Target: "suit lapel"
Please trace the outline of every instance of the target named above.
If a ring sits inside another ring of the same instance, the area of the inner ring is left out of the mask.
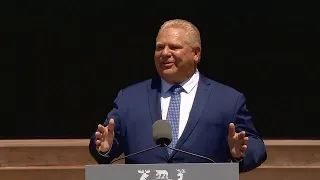
[[[161,95],[161,79],[159,78],[153,78],[151,82],[151,86],[148,87],[148,96],[149,110],[151,118],[152,124],[156,121],[161,119],[162,118],[161,111],[160,101]],[[169,155],[167,150],[166,147],[161,147],[163,153],[167,160],[169,157]]]
[[[189,118],[185,128],[183,132],[176,145],[176,148],[179,149],[187,139],[190,135],[198,122],[200,118],[208,100],[211,92],[210,84],[207,78],[205,77],[200,74],[200,77],[197,90],[192,108],[190,112]],[[173,157],[176,152],[175,152],[171,154]]]
[[[152,125],[156,120],[160,120],[161,118],[161,112],[160,99],[161,87],[161,83],[160,78],[153,78],[151,82],[151,86],[148,87],[148,99],[150,115],[151,115]]]

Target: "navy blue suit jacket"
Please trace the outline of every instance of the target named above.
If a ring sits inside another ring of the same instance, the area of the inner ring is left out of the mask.
[[[244,131],[249,138],[245,157],[240,164],[240,172],[248,171],[255,168],[265,161],[267,157],[266,151],[264,143],[257,133],[252,123],[250,114],[247,109],[244,95],[237,91],[227,86],[211,80],[200,74],[198,87],[195,98],[186,127],[178,141],[176,147],[180,149],[211,158],[216,162],[230,162],[231,156],[227,140],[229,128],[228,127],[231,122],[235,124],[237,132]],[[149,148],[155,145],[152,134],[152,126],[155,121],[161,119],[160,97],[161,89],[161,79],[158,77],[153,79],[147,80],[130,86],[119,91],[118,95],[113,104],[113,108],[108,115],[104,125],[106,126],[110,118],[115,118],[115,130],[116,136],[110,151],[108,157],[104,157],[97,153],[95,146],[95,136],[93,135],[89,145],[90,153],[99,164],[107,164],[123,153],[126,155]],[[125,159],[125,163],[130,164],[171,163],[208,163],[208,161],[203,159],[178,152],[174,152],[170,157],[164,148],[158,148],[148,152],[142,153]]]

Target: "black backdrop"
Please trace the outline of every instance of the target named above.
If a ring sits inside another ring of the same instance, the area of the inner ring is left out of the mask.
[[[2,10],[5,14],[1,28],[4,33],[5,50],[1,68],[4,73],[2,77],[2,103],[1,138],[88,138],[95,130],[97,124],[103,122],[118,91],[123,87],[148,78],[155,74],[153,63],[153,55],[156,33],[161,24],[166,20],[174,18],[181,18],[189,20],[197,26],[201,32],[203,47],[202,61],[199,65],[199,70],[208,77],[233,87],[246,95],[249,110],[253,113],[255,127],[265,139],[272,138],[320,138],[317,124],[319,107],[319,63],[315,60],[320,57],[315,55],[317,44],[313,44],[317,26],[316,16],[312,16],[312,9],[305,9],[299,4],[265,4],[261,2],[216,2],[206,3],[199,1],[170,2],[162,1],[151,2],[91,1],[57,1],[32,3],[25,1],[19,4],[13,4]]]

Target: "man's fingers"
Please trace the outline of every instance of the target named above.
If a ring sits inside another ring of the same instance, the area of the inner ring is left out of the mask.
[[[233,137],[236,133],[235,129],[235,125],[232,123],[230,123],[229,126],[229,137]]]
[[[101,133],[97,131],[95,134],[96,138],[97,139],[101,139],[102,137],[102,133]]]
[[[115,125],[114,120],[115,119],[110,119],[108,124],[105,128],[104,126],[100,124],[98,125],[98,129],[96,133],[95,134],[96,138],[96,142],[95,143],[99,151],[104,151],[109,148],[109,144],[112,143],[107,141],[113,141],[113,133]],[[112,139],[109,138],[112,136]],[[110,137],[108,136],[111,135]],[[110,131],[110,135],[109,133]]]
[[[101,144],[101,140],[96,140],[95,144],[97,145],[95,146],[100,146]]]
[[[247,145],[243,145],[240,149],[240,151],[244,152],[247,148]]]
[[[241,139],[243,139],[244,138],[246,134],[245,131],[241,131],[239,134],[238,138]]]
[[[114,124],[114,119],[111,118],[109,121],[109,122],[108,126],[107,126],[110,131],[114,131],[115,123]]]
[[[98,131],[103,135],[105,133],[105,129],[103,125],[99,124],[98,127]]]
[[[101,145],[97,147],[98,151],[100,152],[104,152],[104,149]]]
[[[244,145],[247,144],[247,143],[249,139],[249,137],[244,137],[242,141],[243,146]]]
[[[101,146],[99,146],[98,149],[99,152],[104,152],[102,153],[107,152],[104,150],[106,149]]]

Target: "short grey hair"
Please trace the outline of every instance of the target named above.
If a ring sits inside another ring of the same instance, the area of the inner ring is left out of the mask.
[[[165,22],[164,23],[160,28],[158,33],[162,30],[166,28],[180,28],[185,30],[186,32],[186,36],[191,38],[189,40],[189,42],[187,42],[192,48],[199,47],[201,50],[201,40],[200,33],[197,27],[190,22],[182,19],[172,19],[174,20],[169,20]]]

